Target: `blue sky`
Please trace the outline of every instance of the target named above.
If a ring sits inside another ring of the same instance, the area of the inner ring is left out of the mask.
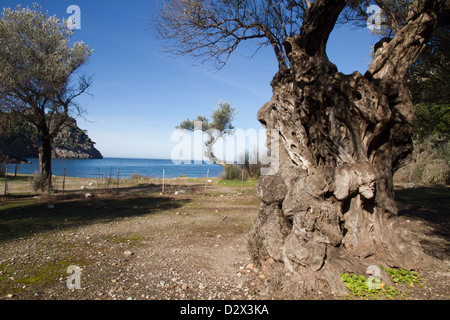
[[[189,58],[174,58],[161,51],[161,44],[148,23],[156,2],[147,0],[111,1],[87,0],[35,0],[45,9],[61,18],[69,18],[71,14],[66,11],[71,4],[81,8],[81,29],[75,31],[73,41],[82,41],[96,51],[81,71],[95,78],[89,94],[81,97],[77,100],[85,111],[84,118],[77,118],[78,125],[85,130],[105,157],[140,158],[170,158],[174,143],[171,139],[175,126],[188,117],[193,118],[200,114],[209,115],[219,102],[227,101],[239,111],[233,126],[245,130],[251,129],[259,130],[263,128],[256,119],[257,111],[272,97],[270,83],[277,70],[276,62],[270,49],[260,51],[255,57],[249,59],[253,47],[251,43],[244,44],[231,58],[228,64],[220,71],[211,70],[211,66],[193,66]],[[368,29],[352,30],[344,26],[334,30],[330,38],[327,52],[330,59],[344,73],[351,73],[356,70],[363,72],[368,68],[370,47],[376,41]],[[18,3],[25,7],[35,1],[19,1],[1,0],[2,7],[15,7]]]

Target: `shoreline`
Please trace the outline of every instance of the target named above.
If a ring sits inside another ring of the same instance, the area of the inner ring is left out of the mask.
[[[155,178],[162,178],[164,173],[166,178],[187,177],[197,178],[206,176],[207,174],[211,177],[218,177],[224,172],[224,168],[218,165],[206,163],[198,164],[194,163],[188,164],[184,163],[178,164],[169,159],[142,159],[110,158],[102,159],[52,159],[52,170],[54,176],[63,176],[66,171],[66,177],[81,178],[95,178],[116,177],[118,176],[128,178],[137,175]],[[18,173],[21,174],[33,175],[39,172],[39,159],[30,158],[26,164],[7,164],[8,172],[15,172],[15,166],[18,166]]]

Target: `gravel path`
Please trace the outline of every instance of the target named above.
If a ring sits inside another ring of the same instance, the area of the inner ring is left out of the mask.
[[[0,299],[69,300],[167,300],[179,299],[200,300],[233,300],[287,298],[275,290],[280,279],[274,274],[266,274],[251,264],[246,243],[246,236],[257,214],[258,200],[253,192],[241,194],[217,191],[210,194],[191,193],[172,195],[174,201],[184,201],[185,205],[165,208],[155,212],[145,209],[145,201],[131,202],[123,210],[135,210],[139,215],[127,215],[113,219],[107,217],[86,223],[65,221],[64,227],[57,225],[45,232],[39,232],[2,241],[0,255]],[[436,256],[448,261],[448,237],[432,233],[434,225],[408,210],[406,215],[401,217],[402,225],[415,231],[428,248],[436,248]],[[447,269],[440,272],[421,272],[426,284],[424,288],[412,288],[405,299],[450,299],[450,274]],[[80,289],[67,289],[68,280],[72,274],[66,272],[69,266],[81,267]],[[85,205],[107,209],[105,204],[97,196]],[[319,292],[305,299],[343,299]],[[54,210],[71,204],[60,200]]]

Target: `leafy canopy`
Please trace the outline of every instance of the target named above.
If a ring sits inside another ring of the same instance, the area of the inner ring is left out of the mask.
[[[32,109],[34,113],[39,112],[40,116],[46,113],[67,113],[70,107],[77,106],[73,103],[73,99],[86,91],[90,84],[90,79],[83,76],[73,84],[70,77],[86,62],[93,52],[89,47],[82,42],[77,42],[70,46],[69,41],[74,32],[67,28],[65,21],[53,16],[49,17],[35,4],[34,9],[17,7],[16,9],[5,8],[0,18],[0,105],[5,112],[9,110],[23,112],[28,109]],[[28,117],[31,122],[38,126],[37,118]]]
[[[214,110],[209,120],[206,116],[200,115],[194,120],[187,119],[175,128],[182,129],[190,131],[193,131],[197,129],[201,129],[204,133],[210,130],[216,130],[222,135],[231,131],[234,129],[232,122],[235,118],[236,112],[235,108],[231,106],[228,102],[219,103],[218,108]]]

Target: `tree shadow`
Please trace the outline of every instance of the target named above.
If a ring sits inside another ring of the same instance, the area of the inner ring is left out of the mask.
[[[418,232],[423,232],[425,236],[420,241],[426,252],[435,257],[441,259],[450,259],[450,250],[449,246],[450,242],[450,188],[446,187],[420,187],[418,188],[396,190],[396,198],[399,209],[399,216],[403,216],[411,220],[418,220],[423,222],[426,227],[419,230],[411,230]]]
[[[50,197],[37,201],[33,198],[15,197],[0,203],[0,243],[18,238],[29,237],[33,235],[50,231],[70,229],[93,224],[105,223],[130,217],[135,217],[155,214],[167,210],[179,208],[192,200],[188,199],[177,199],[152,195],[136,196],[111,195],[86,199],[76,194],[71,194],[63,196]]]
[[[27,182],[29,181],[31,177],[29,176],[24,176],[22,175],[18,176],[8,175],[7,180],[9,183],[16,182]],[[0,177],[0,182],[3,183],[4,183],[5,179],[4,175],[3,177]]]
[[[201,184],[197,183],[193,184],[191,183],[187,184],[179,183],[173,184],[175,183],[168,183],[164,185],[164,194],[169,193],[174,194],[175,192],[188,193],[192,193],[202,191],[204,192],[205,184]],[[127,187],[119,187],[116,191],[123,193],[162,193],[163,188],[163,184],[156,184],[150,183],[148,184],[139,184],[135,186]]]

